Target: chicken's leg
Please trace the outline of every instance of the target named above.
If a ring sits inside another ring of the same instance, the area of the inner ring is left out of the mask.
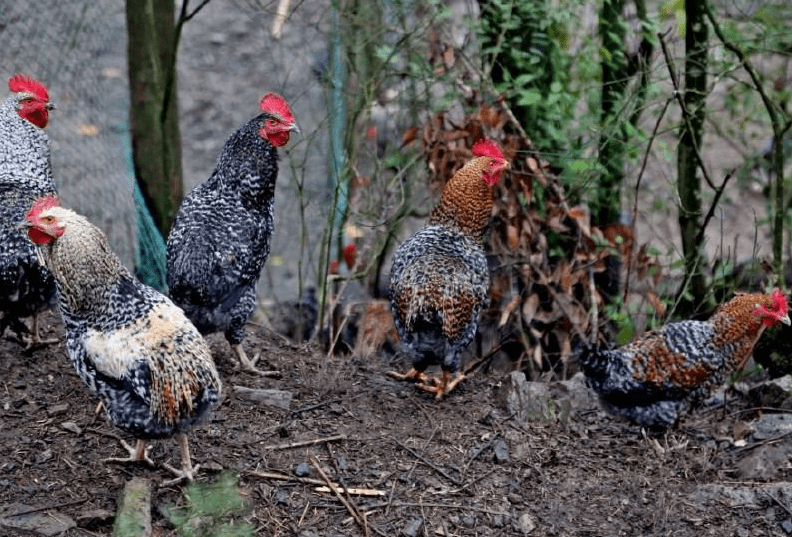
[[[59,338],[42,339],[40,333],[39,314],[35,314],[32,319],[32,328],[28,337],[22,336],[22,339],[25,344],[25,350],[29,349],[35,346],[53,344],[60,342]]]
[[[434,385],[430,385],[424,382],[416,384],[417,387],[429,393],[434,393],[438,400],[453,390],[465,378],[465,374],[458,374],[452,379],[451,371],[443,370],[442,374],[442,378],[439,382],[432,378]]]
[[[236,353],[241,366],[243,370],[259,375],[273,377],[280,377],[280,371],[262,371],[255,367],[255,364],[259,358],[259,354],[256,354],[252,360],[248,358],[241,344],[232,344],[232,348]]]
[[[390,371],[389,375],[400,380],[407,381],[415,381],[419,382],[423,384],[427,383],[429,380],[424,371],[419,371],[413,367],[406,373],[400,373],[396,371]]]
[[[141,439],[137,439],[137,443],[134,448],[127,443],[122,439],[120,442],[130,455],[126,458],[108,458],[104,459],[104,462],[137,462],[141,461],[146,462],[149,466],[154,466],[154,462],[148,457],[146,446],[146,441]]]
[[[186,480],[191,482],[201,465],[192,466],[187,435],[183,433],[177,433],[175,438],[181,449],[181,470],[175,468],[167,463],[163,463],[163,467],[175,475],[177,478],[163,482],[161,486],[168,486],[176,484]]]

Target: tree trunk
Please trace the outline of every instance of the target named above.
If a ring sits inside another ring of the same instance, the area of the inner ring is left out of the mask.
[[[701,154],[702,130],[705,113],[708,26],[705,20],[705,9],[704,2],[686,2],[685,69],[684,104],[678,152],[678,192],[680,203],[678,220],[679,220],[684,258],[687,289],[682,289],[679,313],[691,313],[696,307],[703,304],[706,294],[706,281],[703,273],[704,259],[702,252],[702,245],[696,239],[701,223],[702,211],[701,184],[696,172],[700,164],[697,155]]]
[[[134,169],[146,203],[159,230],[166,237],[169,232],[183,195],[181,163],[181,148],[176,87],[175,59],[177,42],[174,21],[174,0],[127,0],[126,7],[128,34],[128,54],[131,100],[131,111],[130,115]]]
[[[626,57],[624,51],[625,27],[621,17],[625,0],[605,0],[599,20],[599,32],[601,37],[603,54],[602,63],[602,83],[600,125],[602,133],[599,145],[598,157],[603,173],[597,189],[596,211],[594,215],[594,223],[602,226],[612,223],[618,222],[621,204],[621,188],[624,178],[624,143],[625,133],[619,117],[620,109],[617,105],[622,102],[628,78]]]

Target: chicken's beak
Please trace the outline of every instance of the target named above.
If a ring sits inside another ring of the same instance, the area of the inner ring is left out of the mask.
[[[53,110],[57,109],[56,105],[54,103],[50,102],[49,101],[46,105],[46,109],[49,110]]]
[[[791,325],[792,323],[788,314],[779,320],[784,324],[789,325]]]
[[[300,131],[296,123],[292,123],[290,127],[289,126],[289,130],[298,134],[300,134]]]

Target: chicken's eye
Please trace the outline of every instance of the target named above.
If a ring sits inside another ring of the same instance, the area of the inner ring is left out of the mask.
[[[44,216],[42,219],[42,221],[46,224],[51,224],[55,222],[55,218],[52,216]]]
[[[280,122],[278,120],[274,119],[269,119],[269,117],[266,121],[266,126],[270,128],[277,126]]]

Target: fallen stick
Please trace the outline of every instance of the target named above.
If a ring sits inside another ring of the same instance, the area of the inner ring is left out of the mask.
[[[386,492],[381,490],[360,488],[348,488],[333,484],[333,488],[332,492],[341,491],[345,492],[348,494],[360,496],[375,496],[382,497],[386,495]],[[315,492],[331,492],[331,488],[325,485],[314,488]]]
[[[300,477],[272,472],[267,472],[249,471],[245,474],[265,479],[270,479],[315,485],[319,485],[314,490],[317,492],[329,492],[334,491],[329,488],[326,481],[319,479],[307,477]],[[385,496],[387,492],[374,489],[362,488],[347,488],[335,483],[330,484],[336,490],[341,491],[345,491],[350,494],[365,496]]]
[[[422,462],[428,466],[440,475],[451,481],[453,483],[459,487],[462,483],[458,480],[451,476],[446,472],[425,458],[409,447],[403,444],[397,440],[395,440],[396,444],[407,451]]]
[[[318,444],[328,442],[343,440],[347,438],[345,434],[340,434],[334,436],[309,440],[296,441],[290,443],[265,446],[262,449],[273,450],[290,449]]]
[[[310,456],[310,461],[319,474],[325,481],[327,486],[331,488],[340,502],[344,505],[348,512],[352,515],[363,530],[366,537],[369,537],[370,534],[366,519],[361,515],[356,506],[350,501],[348,501],[332,483],[322,469],[317,459],[314,456]]]

